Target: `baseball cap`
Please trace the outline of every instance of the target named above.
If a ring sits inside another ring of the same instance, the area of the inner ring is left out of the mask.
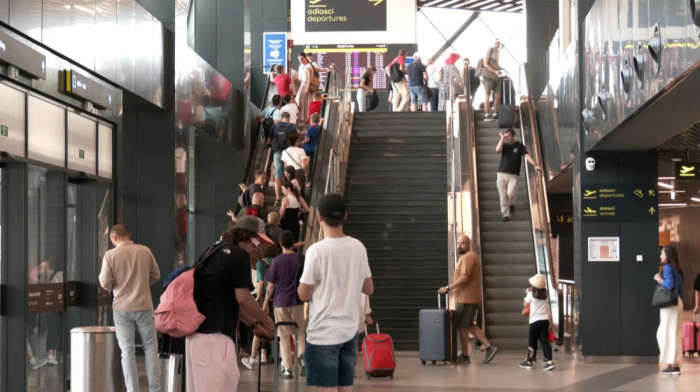
[[[413,59],[419,59],[420,57],[420,56],[419,52],[414,52],[413,57]]]
[[[269,246],[275,243],[265,234],[265,222],[261,219],[257,217],[250,215],[246,215],[239,218],[234,226],[236,228],[248,230],[256,233],[257,237],[262,240],[262,244]]]
[[[325,219],[339,221],[344,220],[347,210],[345,200],[341,195],[334,193],[328,193],[321,198],[317,204],[317,209],[322,217]]]

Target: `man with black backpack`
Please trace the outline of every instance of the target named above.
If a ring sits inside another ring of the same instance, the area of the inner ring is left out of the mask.
[[[281,113],[280,109],[282,105],[282,99],[280,95],[274,95],[271,101],[271,105],[266,108],[259,114],[257,116],[258,121],[262,124],[264,132],[266,138],[272,127],[280,121],[281,117]]]
[[[267,144],[273,149],[275,189],[276,200],[275,201],[275,206],[281,205],[281,187],[284,176],[284,164],[281,159],[283,151],[289,146],[288,135],[298,133],[295,125],[290,123],[290,114],[284,111],[281,115],[281,121],[272,127],[267,137]]]
[[[408,104],[410,98],[408,84],[405,78],[406,71],[405,62],[407,52],[405,49],[401,49],[398,56],[393,61],[389,63],[385,69],[386,74],[390,77],[393,94],[393,98],[392,103],[393,107],[393,111],[404,111]]]

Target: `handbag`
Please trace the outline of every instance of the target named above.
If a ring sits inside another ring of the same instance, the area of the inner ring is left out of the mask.
[[[659,308],[664,308],[673,306],[677,305],[678,301],[678,289],[674,284],[674,289],[672,290],[667,289],[660,285],[657,285],[654,291],[651,306]]]
[[[316,76],[317,72],[315,70],[312,63],[312,69],[313,71],[311,76],[308,76],[308,91],[312,93],[319,91],[320,87],[320,79]]]

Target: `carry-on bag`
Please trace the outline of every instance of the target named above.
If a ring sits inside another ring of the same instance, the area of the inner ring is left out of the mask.
[[[517,107],[515,103],[513,85],[512,80],[508,77],[504,77],[501,79],[502,87],[502,101],[497,114],[499,128],[506,128],[515,127],[517,123]]]
[[[453,323],[453,311],[448,309],[449,295],[446,293],[446,305],[443,310],[441,303],[441,295],[438,294],[438,309],[423,309],[419,311],[419,357],[423,365],[427,361],[431,361],[434,365],[437,361],[448,362],[455,362],[457,351],[457,329]]]
[[[698,318],[697,314],[694,314],[692,322],[687,322],[683,323],[682,330],[682,351],[684,355],[692,356],[696,354],[700,354],[698,350],[698,340],[700,340],[700,323],[698,323]]]
[[[161,383],[163,392],[180,392],[184,391],[184,370],[185,366],[183,352],[179,349],[174,349],[173,346],[180,347],[180,338],[174,338],[162,333],[160,341],[161,341],[160,359],[162,380]],[[174,343],[173,339],[178,339]]]
[[[365,336],[361,347],[365,370],[367,378],[370,379],[373,377],[388,377],[392,379],[396,366],[393,343],[392,338],[387,334],[380,333],[379,326],[375,321],[376,333],[369,334],[365,325]]]

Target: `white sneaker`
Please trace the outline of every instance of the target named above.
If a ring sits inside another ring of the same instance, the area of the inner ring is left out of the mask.
[[[54,365],[58,365],[58,362],[56,358],[55,354],[48,354],[47,356],[47,360],[46,360],[48,364]]]
[[[29,363],[31,366],[33,370],[39,369],[40,368],[47,364],[47,360],[45,359],[40,360],[36,360],[36,358],[32,357],[30,358],[29,359]]]
[[[244,357],[243,359],[242,357],[241,363],[247,368],[252,370],[256,368],[257,368],[258,364],[255,358],[249,357]]]

